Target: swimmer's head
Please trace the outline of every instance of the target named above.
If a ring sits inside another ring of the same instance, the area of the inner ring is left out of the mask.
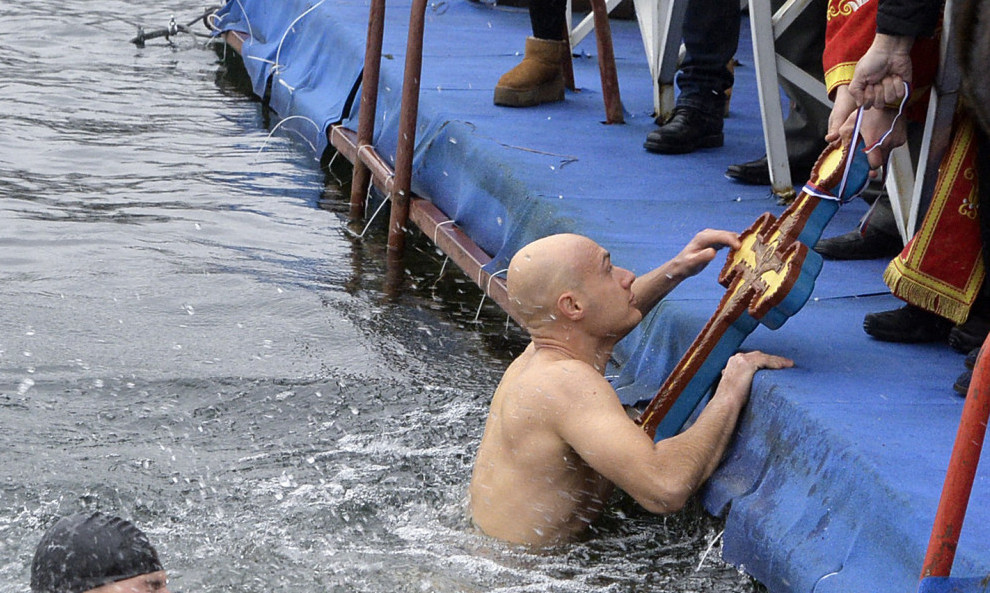
[[[156,551],[143,532],[126,520],[96,512],[85,512],[62,518],[45,533],[35,552],[31,572],[31,589],[33,593],[82,593],[112,583],[163,570]]]

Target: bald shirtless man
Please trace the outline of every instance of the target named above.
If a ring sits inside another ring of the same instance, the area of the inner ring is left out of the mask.
[[[474,469],[469,491],[472,520],[488,535],[514,543],[542,546],[570,540],[597,519],[616,484],[651,513],[677,512],[718,466],[749,393],[754,373],[761,368],[777,369],[792,366],[791,360],[758,352],[734,355],[729,361],[714,396],[693,425],[679,435],[655,443],[629,417],[603,373],[615,344],[639,323],[646,313],[681,281],[700,272],[723,246],[739,247],[739,236],[729,231],[706,230],[696,235],[675,258],[642,277],[613,265],[607,250],[586,237],[568,234],[549,236],[522,248],[510,262],[507,285],[513,315],[522,322],[533,341],[507,369],[495,393]]]

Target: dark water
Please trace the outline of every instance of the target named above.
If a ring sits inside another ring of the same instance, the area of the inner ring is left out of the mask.
[[[649,516],[621,495],[588,541],[538,554],[496,544],[472,531],[464,518],[463,500],[489,397],[503,368],[524,341],[490,304],[474,319],[482,294],[455,271],[439,276],[443,260],[421,238],[413,237],[406,293],[391,300],[382,293],[384,236],[379,224],[360,242],[349,234],[341,189],[307,149],[278,134],[266,140],[272,123],[245,91],[234,60],[229,68],[191,35],[137,49],[128,42],[138,22],[150,30],[164,26],[173,12],[181,23],[203,10],[198,2],[136,3],[108,0],[30,0],[0,6],[0,293],[0,593],[26,591],[33,546],[58,516],[84,508],[100,509],[134,519],[157,545],[177,591],[752,591],[750,580],[705,551],[720,527],[698,510],[666,518]]]

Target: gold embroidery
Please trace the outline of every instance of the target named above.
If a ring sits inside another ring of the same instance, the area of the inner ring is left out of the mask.
[[[841,0],[837,0],[836,3],[830,2],[829,3],[827,14],[827,20],[830,20],[835,17],[848,16],[852,14],[861,8],[871,0],[847,0],[844,2]]]
[[[972,220],[976,220],[978,213],[978,209],[977,190],[975,186],[962,201],[958,209],[958,213]],[[964,179],[972,181],[976,179],[976,171],[971,167],[967,167],[962,173]]]

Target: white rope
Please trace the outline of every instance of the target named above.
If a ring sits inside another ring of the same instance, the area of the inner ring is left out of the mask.
[[[714,547],[715,543],[719,541],[724,533],[724,530],[722,530],[712,539],[702,556],[696,569],[696,572],[700,570],[702,566],[708,555]]]
[[[433,239],[433,242],[436,246],[438,238],[438,233],[441,227],[445,225],[453,225],[455,221],[451,220],[447,220],[437,224],[435,228]]]
[[[478,322],[480,318],[480,314],[486,297],[490,292],[491,283],[494,277],[500,274],[508,272],[508,268],[501,270],[497,271],[489,275],[488,281],[477,310],[473,321]],[[484,270],[480,270],[479,274]],[[479,283],[480,286],[480,280]]]
[[[325,0],[320,0],[320,1],[302,13],[292,21],[283,34],[278,45],[275,60],[275,65],[273,69],[273,74],[276,74],[281,68],[280,59],[280,53],[284,42],[290,30],[292,30],[296,23],[325,2]]]
[[[370,144],[364,144],[360,146],[359,147],[357,152],[359,157],[362,151],[367,149],[368,150],[372,151],[372,155],[374,155],[374,146]],[[394,176],[394,172],[390,176]]]
[[[268,142],[282,124],[293,119],[302,119],[311,123],[319,133],[320,128],[313,120],[305,116],[299,115],[293,115],[279,121],[272,129],[259,149],[255,158],[257,159],[266,146]],[[315,147],[307,138],[303,137],[310,145],[315,152]]]
[[[335,149],[331,158],[326,166],[327,173],[331,176],[338,186],[338,189],[341,189],[344,184],[340,177],[335,174],[333,170],[333,166],[336,159],[341,153]]]
[[[247,56],[248,59],[262,62],[274,65],[276,63],[272,61],[267,59],[266,59],[254,56]]]
[[[359,239],[363,239],[371,225],[386,203],[388,203],[391,198],[391,194],[389,194],[382,202],[379,206],[375,211],[360,234],[355,236]],[[370,185],[369,187],[369,194],[370,192]]]
[[[842,196],[845,192],[855,155],[850,153],[846,159],[843,175],[840,182],[832,195],[815,190],[810,184],[803,187],[803,192],[815,197],[843,202]],[[864,154],[868,154],[883,144],[895,128],[898,119],[902,116],[904,108],[907,102],[909,93],[909,85],[905,81],[905,96],[901,101],[897,113],[888,129],[877,142],[864,150]],[[854,151],[860,137],[860,133],[865,110],[859,107],[850,143],[850,152]],[[881,179],[885,178],[889,167],[885,165],[881,167]]]
[[[909,91],[909,86],[907,82],[904,82],[905,94],[900,103],[897,114],[892,122],[890,127],[874,145],[864,151],[868,154],[882,144],[893,131],[897,121],[901,116],[908,99]]]
[[[366,212],[370,202],[372,189],[373,185],[370,180],[369,180],[364,199],[364,206],[363,208]]]
[[[374,146],[369,144],[363,144],[358,147],[356,158],[360,160],[362,150],[370,150],[372,155],[375,155]],[[365,210],[370,202],[370,193],[372,185],[373,184],[369,183],[367,192],[365,198]],[[385,181],[387,187],[387,181],[394,179],[395,173],[391,171]]]
[[[242,12],[247,23],[248,28],[248,32],[251,38],[254,38],[252,26],[249,17],[247,16],[247,12],[240,0],[236,0]]]
[[[483,292],[482,298],[480,302],[473,320],[474,322],[478,322],[480,318],[480,313],[481,313],[484,302],[487,295]]]
[[[443,276],[448,262],[450,260],[449,256],[445,256],[439,273],[435,282],[433,283],[432,288],[436,288]]]

